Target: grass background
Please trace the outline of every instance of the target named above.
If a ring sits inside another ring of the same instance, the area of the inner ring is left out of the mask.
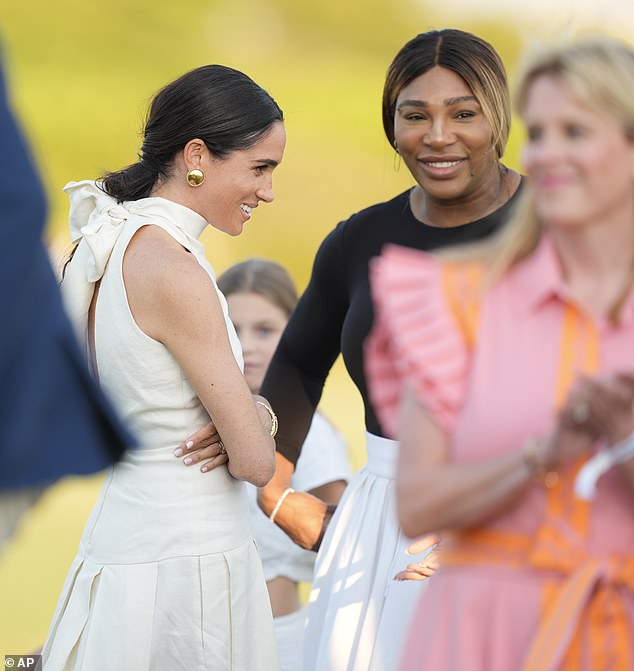
[[[380,105],[383,79],[390,60],[405,41],[421,31],[449,26],[472,30],[494,44],[507,64],[512,81],[518,58],[529,42],[594,28],[628,37],[633,24],[622,0],[580,2],[562,0],[557,11],[531,16],[523,2],[508,1],[496,9],[494,0],[479,3],[481,13],[474,13],[458,0],[348,0],[341,2],[286,0],[200,0],[194,3],[142,0],[112,0],[103,4],[81,0],[32,0],[29,4],[5,1],[0,6],[0,39],[14,107],[27,133],[45,181],[51,207],[47,236],[54,254],[60,257],[68,243],[66,229],[67,203],[61,188],[67,181],[94,177],[135,160],[146,105],[157,89],[186,70],[209,62],[223,63],[245,71],[274,95],[284,110],[288,137],[286,156],[275,177],[276,203],[260,209],[237,240],[210,229],[202,235],[210,258],[218,273],[236,261],[257,254],[286,264],[301,289],[306,284],[317,245],[339,220],[370,204],[397,194],[412,183],[407,170],[398,163],[381,130]],[[28,517],[0,560],[0,655],[25,653],[42,643],[83,526],[98,491],[100,476],[67,480],[50,489]],[[355,469],[364,463],[362,406],[339,360],[328,381],[322,408],[345,433]],[[518,168],[522,129],[515,123],[507,153],[507,164]]]

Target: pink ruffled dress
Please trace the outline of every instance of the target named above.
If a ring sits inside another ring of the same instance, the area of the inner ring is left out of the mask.
[[[484,288],[482,267],[443,263],[425,253],[394,247],[388,248],[372,269],[372,287],[377,309],[376,325],[367,345],[367,372],[370,394],[384,428],[395,433],[402,386],[408,384],[450,437],[450,459],[456,463],[476,462],[519,450],[527,438],[547,434],[553,426],[555,413],[577,375],[634,370],[634,294],[629,297],[618,326],[585,314],[565,292],[553,244],[545,235],[537,249],[494,286]],[[401,667],[403,671],[573,671],[606,669],[634,670],[634,495],[616,468],[600,478],[596,497],[590,503],[574,497],[573,482],[581,462],[561,473],[558,485],[548,490],[537,482],[518,501],[484,527],[461,534],[448,543],[445,564],[431,580],[414,616]]]

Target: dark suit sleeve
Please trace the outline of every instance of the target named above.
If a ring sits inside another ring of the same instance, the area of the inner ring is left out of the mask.
[[[41,237],[46,217],[45,195],[38,175],[10,109],[0,66],[0,473],[0,491],[23,487],[49,484],[64,474],[81,474],[97,471],[116,460],[133,441],[116,417],[110,405],[90,376],[68,320],[63,311],[60,294]]]

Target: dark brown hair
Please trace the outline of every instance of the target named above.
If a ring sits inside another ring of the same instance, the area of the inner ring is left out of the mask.
[[[247,149],[263,137],[275,122],[283,121],[282,110],[268,93],[242,72],[222,65],[206,65],[188,72],[166,86],[155,95],[150,106],[144,130],[144,138],[137,162],[119,171],[108,173],[103,179],[103,189],[120,202],[148,197],[159,177],[167,177],[175,155],[192,139],[201,138],[213,156],[222,159],[233,151]]]

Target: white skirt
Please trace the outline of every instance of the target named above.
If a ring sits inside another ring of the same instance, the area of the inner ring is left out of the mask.
[[[276,639],[280,666],[280,671],[302,671],[302,657],[306,614],[305,608],[302,608],[290,614],[274,618],[275,635]]]
[[[42,653],[45,671],[277,671],[278,665],[271,610],[258,551],[250,533],[247,502],[243,484],[233,479],[224,467],[203,475],[198,469],[186,469],[173,456],[171,447],[131,451],[110,471],[83,535],[78,554],[68,574]]]
[[[325,535],[316,561],[315,574],[307,611],[307,621],[304,645],[304,671],[394,671],[398,666],[412,613],[426,585],[426,581],[394,581],[394,576],[408,564],[419,560],[425,555],[413,556],[405,552],[412,542],[400,532],[395,509],[394,476],[398,447],[397,442],[367,433],[366,437],[368,457],[367,464],[354,476],[337,508]]]

